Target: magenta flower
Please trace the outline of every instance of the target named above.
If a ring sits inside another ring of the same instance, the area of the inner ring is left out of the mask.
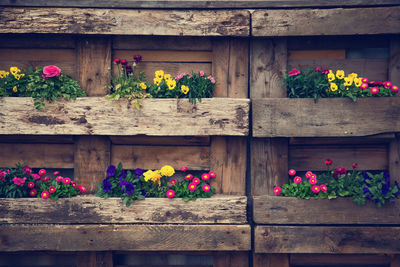
[[[45,190],[45,192],[44,190],[41,194],[42,199],[48,199],[49,197],[49,192]]]
[[[307,179],[308,178],[309,180],[309,177],[310,179],[313,174],[311,171],[307,171],[305,175]]]
[[[47,176],[46,177],[45,176],[43,180],[47,182],[48,180],[49,182],[50,178],[51,177]]]
[[[313,185],[317,184],[317,182],[318,182],[316,178],[310,178],[309,181],[310,184]]]
[[[334,175],[332,176],[336,179],[337,179],[339,175],[343,175],[346,174],[347,171],[346,170],[344,167],[339,167],[341,168],[336,168],[334,171]]]
[[[323,69],[321,73],[324,74],[328,74],[329,73],[329,69],[325,69],[327,68]]]
[[[299,176],[295,176],[293,180],[295,184],[300,184],[302,182],[302,178]]]
[[[274,186],[274,191],[275,195],[280,195],[282,190],[281,187],[277,186],[275,188]]]
[[[37,194],[37,190],[35,189],[31,189],[29,193],[30,196],[35,197]]]
[[[318,185],[314,185],[313,187],[312,185],[312,191],[315,193],[319,193],[320,191],[320,187]]]
[[[195,191],[197,189],[197,185],[193,183],[191,183],[188,185],[188,189],[191,191]]]
[[[192,183],[196,184],[197,185],[201,183],[199,182],[201,182],[199,178],[195,177],[194,179],[193,177]]]
[[[321,66],[317,67],[316,66],[315,71],[321,71],[322,67],[321,69]]]
[[[330,165],[334,162],[329,158],[325,160],[325,164],[328,165]]]
[[[320,186],[320,190],[323,192],[326,192],[327,190],[327,186],[325,184],[321,184]]]
[[[52,193],[56,192],[56,188],[54,186],[50,186],[48,191],[50,192],[48,193]]]
[[[169,181],[171,185],[175,185],[177,182],[177,180],[176,179],[172,179]]]
[[[57,176],[56,179],[57,182],[62,182],[63,181],[63,177],[61,176]]]
[[[47,78],[56,77],[61,75],[61,69],[56,66],[50,65],[51,66],[47,66],[43,67],[43,73],[42,75]]]
[[[357,168],[358,164],[359,163],[355,163],[353,164],[352,165],[353,170],[354,169]]]
[[[210,178],[215,178],[216,176],[216,174],[212,171],[211,171],[207,174],[209,174]]]
[[[370,90],[371,94],[375,95],[379,93],[379,88],[377,87],[372,87]]]
[[[34,188],[35,184],[34,182],[29,182],[28,184],[28,188]]]
[[[59,175],[60,172],[58,171],[54,171],[56,172],[53,172],[54,177],[55,176]]]
[[[81,185],[78,185],[78,187],[81,193],[85,193],[86,191],[86,187]]]
[[[294,176],[296,173],[297,172],[293,169],[290,169],[288,172],[290,176]]]
[[[36,174],[31,174],[31,175],[35,180],[39,180],[40,179],[40,175]]]
[[[288,72],[288,75],[291,76],[296,76],[300,74],[301,73],[298,69],[294,68],[292,70]]]
[[[67,185],[71,183],[71,179],[67,177],[63,179],[62,182]]]
[[[369,87],[368,83],[362,83],[360,87],[360,88],[364,90],[369,88]]]
[[[183,172],[184,172],[188,170],[188,167],[186,166],[182,166],[180,170]]]
[[[203,191],[205,192],[209,192],[211,188],[210,185],[206,184],[204,184],[202,188]]]
[[[117,58],[116,57],[113,61],[115,62],[113,63],[119,64],[121,61],[121,59]]]
[[[46,174],[46,170],[44,169],[40,169],[42,170],[39,170],[38,174],[41,176],[45,174]]]
[[[205,75],[204,71],[200,71],[200,76],[204,76]]]
[[[393,84],[389,81],[387,81],[383,83],[384,88],[386,89],[390,89],[392,85]]]
[[[189,181],[193,179],[193,175],[191,174],[189,174],[185,176],[184,179],[188,180]]]
[[[166,196],[169,198],[173,198],[175,195],[175,191],[171,189],[166,192]]]
[[[210,177],[208,173],[203,173],[201,177],[202,180],[207,181],[211,178]]]
[[[399,87],[395,85],[392,85],[391,90],[392,92],[397,93],[399,92]]]
[[[76,182],[72,181],[71,184],[73,188],[74,186],[74,189],[77,185]]]

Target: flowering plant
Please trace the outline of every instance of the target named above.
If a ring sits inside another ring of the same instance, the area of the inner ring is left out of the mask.
[[[361,205],[365,204],[366,200],[370,200],[375,202],[379,208],[388,201],[392,201],[400,195],[400,189],[396,180],[394,185],[390,185],[390,175],[386,172],[382,172],[374,174],[370,172],[361,172],[356,170],[357,164],[352,164],[353,170],[349,171],[342,167],[331,170],[329,168],[333,161],[328,158],[325,162],[329,170],[318,175],[310,171],[306,172],[304,179],[297,175],[294,169],[289,170],[289,175],[293,176],[293,180],[286,184],[274,187],[274,194],[279,195],[308,199],[312,197],[317,198],[326,198],[331,199],[339,197],[352,197],[354,202]]]
[[[53,174],[48,174],[46,170],[44,169],[39,170],[38,173],[34,173],[32,169],[28,166],[24,166],[21,164],[17,164],[16,168],[8,169],[0,169],[0,197],[5,198],[37,197],[45,199],[49,198],[55,200],[62,197],[71,197],[86,192],[86,188],[83,186],[78,184],[68,177],[64,177],[60,176],[58,171],[53,172]]]
[[[30,67],[27,74],[16,67],[11,67],[9,72],[2,70],[0,72],[0,96],[9,96],[34,97],[34,107],[39,110],[45,106],[44,100],[51,101],[56,101],[59,97],[68,98],[73,98],[86,96],[85,91],[81,89],[77,81],[73,80],[69,75],[62,73],[61,69],[56,66],[46,66],[42,68],[38,67],[34,70]]]
[[[394,85],[389,81],[369,81],[368,78],[359,77],[357,73],[351,73],[346,76],[344,70],[338,70],[334,71],[317,67],[315,70],[299,70],[294,68],[283,78],[287,89],[288,96],[296,98],[302,97],[313,97],[315,100],[320,97],[348,97],[355,101],[356,101],[357,97],[366,97],[395,96],[399,90],[398,86]]]
[[[132,171],[125,171],[120,162],[117,167],[110,165],[107,170],[107,174],[105,179],[98,186],[97,196],[105,198],[112,197],[120,197],[126,206],[130,206],[133,201],[137,199],[144,199],[147,197],[165,197],[169,198],[180,197],[186,200],[209,197],[216,191],[209,183],[210,178],[216,177],[213,172],[204,173],[201,177],[201,180],[189,173],[183,180],[179,180],[172,177],[175,173],[175,169],[167,164],[158,170],[149,170],[145,172],[139,168]],[[182,167],[181,171],[187,171],[187,167]]]
[[[109,98],[115,100],[122,98],[126,98],[132,101],[133,104],[139,109],[141,105],[137,99],[140,99],[150,97],[150,96],[146,91],[147,88],[146,79],[143,72],[136,73],[137,64],[141,63],[142,57],[139,55],[134,55],[132,65],[125,59],[121,59],[117,58],[113,60],[114,63],[117,68],[117,74],[118,75],[114,76],[113,72],[110,68],[110,84],[106,85],[106,88],[111,92],[106,96]]]

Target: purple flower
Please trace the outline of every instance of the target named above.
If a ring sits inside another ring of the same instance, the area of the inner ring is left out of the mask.
[[[133,69],[132,66],[128,65],[126,67],[126,73],[129,74],[133,73]]]
[[[387,183],[386,183],[382,185],[382,187],[381,191],[383,195],[385,195],[389,192],[390,188],[390,185]]]
[[[107,177],[111,177],[114,176],[116,168],[114,165],[110,165],[107,170]]]
[[[375,198],[374,201],[376,203],[380,202],[379,201],[379,199]]]
[[[141,195],[145,197],[147,196],[147,194],[146,190],[141,190]]]
[[[366,197],[367,199],[372,200],[370,194],[367,194]]]
[[[120,183],[120,188],[123,192],[125,190],[125,186],[128,182],[124,180],[121,180]]]
[[[125,179],[127,175],[126,171],[124,170],[122,170],[118,177],[119,179],[120,180]]]
[[[142,60],[142,56],[140,55],[135,55],[134,54],[133,59],[136,64],[141,62]]]
[[[390,182],[390,176],[388,172],[386,171],[384,171],[383,177],[384,175],[385,182],[389,184]]]
[[[136,177],[139,178],[143,175],[144,172],[143,169],[138,168],[134,170],[135,174]]]
[[[107,180],[109,179],[104,179],[103,184],[103,190],[105,193],[109,193],[111,190],[112,184]]]
[[[366,187],[364,187],[363,190],[364,194],[368,193],[369,192],[371,191]]]
[[[127,183],[125,186],[125,193],[129,195],[133,194],[134,192],[134,187],[132,183]]]

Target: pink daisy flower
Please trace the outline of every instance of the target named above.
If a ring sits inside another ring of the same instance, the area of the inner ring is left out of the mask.
[[[391,88],[392,92],[397,93],[399,92],[399,87],[395,85],[394,86],[393,84]]]
[[[186,166],[182,166],[180,170],[183,172],[184,172],[188,170],[188,167]]]
[[[294,169],[290,169],[288,172],[290,176],[291,175],[292,176],[296,174],[296,171]]]
[[[28,188],[34,188],[35,184],[34,182],[29,182],[28,184]]]
[[[204,192],[209,192],[211,188],[210,185],[206,184],[204,184],[202,188]]]
[[[309,181],[310,184],[313,185],[317,184],[317,179],[315,178],[310,178]]]
[[[281,187],[277,186],[274,188],[274,191],[275,195],[280,195],[282,190]]]
[[[197,185],[201,183],[199,182],[201,182],[199,178],[195,177],[194,179],[193,177],[192,183],[196,184]]]
[[[60,172],[58,171],[54,171],[56,172],[53,172],[54,177],[55,176],[59,175]]]
[[[311,171],[307,171],[305,175],[307,179],[308,178],[309,179],[313,174]]]
[[[81,185],[78,185],[78,187],[81,193],[85,193],[86,191],[86,187]]]
[[[77,185],[76,182],[72,181],[71,184],[73,188],[74,186],[74,189]]]
[[[188,185],[188,189],[191,191],[195,191],[197,189],[197,185],[193,183],[191,183]]]
[[[51,193],[52,193],[56,192],[56,188],[54,186],[50,186],[48,191]]]
[[[216,176],[216,174],[212,171],[211,171],[207,174],[209,174],[210,178],[215,178]]]
[[[168,190],[166,193],[166,196],[169,198],[173,198],[175,195],[175,191],[171,189],[172,190]]]
[[[49,192],[45,190],[45,192],[44,190],[41,194],[42,199],[48,199],[49,197]]]
[[[48,177],[47,175],[46,178],[45,176],[43,180],[45,181],[49,181],[50,179],[49,175]]]
[[[323,192],[326,192],[327,190],[327,186],[325,184],[321,184],[320,186],[320,190]]]
[[[293,183],[300,184],[302,182],[302,178],[298,176],[295,176],[293,180],[295,182]]]
[[[38,174],[42,176],[42,175],[46,174],[46,170],[44,169],[40,169],[42,170],[39,170]]]
[[[56,179],[57,182],[62,182],[63,181],[63,177],[61,176],[57,176]]]
[[[368,89],[369,86],[368,83],[362,83],[360,87],[360,88],[364,90],[367,89]]]
[[[375,95],[379,93],[379,88],[377,87],[372,87],[370,90],[371,94]]]
[[[312,191],[315,193],[319,193],[320,189],[321,188],[317,185],[315,185],[312,187]]]
[[[175,185],[177,181],[175,180],[177,179],[172,179],[169,181],[171,185]]]
[[[67,177],[65,177],[62,181],[63,183],[67,185],[71,183],[71,179]]]
[[[390,89],[392,85],[393,84],[389,81],[387,81],[383,83],[385,89]]]
[[[30,196],[35,197],[37,194],[37,190],[35,189],[31,189],[29,193]]]
[[[207,181],[211,178],[210,177],[208,173],[203,173],[201,177],[202,180]]]
[[[189,181],[193,179],[193,175],[191,174],[189,174],[185,176],[184,179],[188,180]]]

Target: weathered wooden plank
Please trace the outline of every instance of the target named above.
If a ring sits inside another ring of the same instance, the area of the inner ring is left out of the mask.
[[[35,48],[58,49],[75,48],[75,40],[74,36],[66,35],[51,35],[29,34],[18,35],[12,34],[0,34],[0,38],[3,42],[0,42],[0,48]]]
[[[388,77],[391,82],[396,85],[400,84],[400,37],[398,36],[394,36],[390,41],[390,57],[389,62]]]
[[[257,99],[253,100],[253,137],[297,137],[364,136],[382,133],[396,132],[400,130],[399,115],[400,98],[396,97],[386,98],[369,98],[359,99],[354,103],[351,99],[341,98],[318,99],[316,104],[313,99]]]
[[[164,35],[187,36],[249,36],[250,13],[245,10],[222,10],[218,11],[202,10],[154,10],[112,9],[99,9],[87,8],[83,9],[71,8],[14,8],[4,7],[0,9],[0,33],[48,33],[97,34],[143,35]]]
[[[345,59],[346,57],[346,50],[344,49],[328,50],[324,50],[320,49],[322,50],[288,50],[288,60],[311,60],[332,59]]]
[[[214,258],[213,263],[213,267],[224,267],[228,266],[243,267],[248,267],[249,265],[249,257],[248,252],[231,252],[229,253],[218,253],[212,258]]]
[[[93,251],[91,252],[77,252],[77,267],[113,267],[113,252],[109,251],[96,251],[98,252]]]
[[[31,49],[9,48],[2,48],[0,51],[0,56],[1,60],[17,60],[15,61],[21,60],[44,61],[54,60],[61,61],[75,61],[75,53],[74,49]]]
[[[210,146],[210,136],[196,136],[168,137],[138,136],[109,136],[113,144],[148,145],[166,145],[189,146]]]
[[[29,164],[30,167],[35,168],[74,168],[74,148],[72,144],[36,144],[5,143],[1,144],[3,157],[0,157],[0,167],[15,167],[15,164],[19,162]]]
[[[258,224],[341,224],[386,225],[398,225],[400,222],[400,207],[395,204],[384,205],[382,208],[378,209],[375,203],[368,203],[364,206],[360,206],[349,199],[341,198],[332,200],[322,199],[314,199],[306,200],[289,197],[263,196],[253,196],[253,207],[254,221]],[[311,207],[312,210],[318,210],[318,216],[310,216],[309,212]]]
[[[207,37],[193,37],[181,36],[177,37],[173,36],[113,36],[113,49],[119,49],[160,50],[166,49],[176,51],[211,51],[212,49],[211,38]]]
[[[256,267],[277,267],[275,266],[284,267],[289,267],[289,258],[287,254],[269,254],[253,253],[253,266]]]
[[[83,37],[78,40],[76,53],[78,69],[77,69],[80,85],[86,91],[88,96],[104,96],[106,93],[104,86],[110,82],[109,69],[111,66],[111,39],[103,37]]]
[[[332,59],[310,60],[292,60],[288,61],[288,66],[293,67],[305,69],[309,68],[313,69],[316,67],[321,66],[329,69],[336,70],[340,69],[345,71],[346,74],[355,72],[361,77],[366,77],[370,80],[374,80],[385,81],[388,79],[388,58],[380,58],[378,59],[343,59],[345,60],[337,59]],[[285,91],[285,86],[280,86],[281,90]]]
[[[141,101],[143,105],[139,110],[124,100],[112,101],[99,97],[87,97],[74,100],[61,100],[54,103],[46,103],[45,111],[37,111],[33,106],[33,100],[29,98],[0,98],[0,105],[0,134],[25,134],[38,135],[42,134],[51,135],[67,134],[72,135],[143,135],[160,136],[233,135],[244,136],[248,134],[248,125],[249,99],[241,99],[213,98],[203,100],[193,105],[186,99],[145,99]]]
[[[179,251],[183,250],[196,251],[246,251],[251,249],[250,225],[170,225],[166,224],[162,225],[106,225],[101,224],[91,225],[79,225],[52,225],[48,227],[43,227],[43,225],[3,225],[0,229],[1,251],[34,251],[38,250],[43,251],[108,251],[112,250],[135,251]],[[35,242],[26,242],[26,240],[35,240]]]
[[[250,58],[250,86],[251,90],[250,95],[252,99],[270,97],[276,98],[277,97],[286,97],[286,90],[283,90],[281,85],[283,82],[282,78],[287,69],[287,48],[286,39],[282,38],[270,38],[268,39],[255,39],[251,41]]]
[[[393,180],[400,182],[400,138],[398,135],[396,138],[391,141],[389,145],[388,158],[388,165],[389,172]]]
[[[359,8],[312,9],[277,10],[256,10],[252,15],[252,36],[290,36],[313,35],[346,35],[369,34],[387,34],[391,33],[395,34],[399,33],[400,23],[399,16],[400,6],[395,6],[391,7]],[[375,22],[380,20],[380,24]]]
[[[392,140],[396,138],[396,134],[392,133],[387,134],[380,134],[371,136],[361,137],[363,138],[357,137],[341,137],[335,138],[337,137],[307,138],[303,138],[291,137],[289,140],[290,145],[348,145],[371,144],[389,144]]]
[[[383,254],[375,255],[363,255],[358,254],[350,255],[346,254],[342,255],[324,254],[311,254],[313,255],[305,254],[290,254],[290,263],[293,265],[319,266],[328,264],[340,266],[345,265],[352,265],[352,264],[361,266],[370,265],[379,265],[377,266],[389,265],[391,261],[390,255],[381,255]]]
[[[393,255],[391,260],[390,263],[390,267],[399,267],[400,265],[400,256],[398,255]]]
[[[376,145],[352,145],[348,146],[344,145],[336,145],[296,146],[290,146],[289,151],[289,168],[292,168],[298,171],[323,171],[327,170],[324,160],[328,158],[332,159],[335,167],[343,167],[351,171],[353,163],[358,163],[358,170],[389,170],[389,164],[387,144],[378,144]],[[287,178],[287,171],[285,176]]]
[[[71,0],[66,2],[65,0],[55,0],[50,3],[44,0],[3,0],[0,5],[11,6],[22,6],[55,7],[82,7],[129,8],[163,8],[167,9],[196,8],[260,8],[305,7],[331,7],[354,6],[372,6],[381,5],[379,6],[395,5],[399,2],[395,0],[339,0],[331,1],[317,0],[313,1],[301,0],[241,0],[214,0],[205,2],[192,0],[148,0],[144,1],[138,0],[120,0],[110,2],[106,0]]]
[[[253,196],[260,195],[273,195],[273,187],[287,182],[288,160],[288,140],[283,138],[268,138],[266,139],[252,139],[251,144],[251,191]]]
[[[72,136],[60,135],[54,136],[42,135],[38,136],[24,135],[1,135],[0,138],[0,142],[3,143],[24,143],[28,144],[31,143],[52,144],[72,144],[73,142],[73,138]]]
[[[400,227],[374,227],[334,226],[262,226],[260,225],[255,227],[254,239],[255,253],[307,253],[346,254],[376,254],[383,253],[387,254],[400,252],[400,242],[398,235],[400,231]]]
[[[124,58],[130,60],[132,60],[133,55],[142,55],[142,62],[212,62],[212,53],[209,51],[177,51],[165,50],[169,47],[165,47],[161,50],[131,50],[133,49],[125,50],[114,50],[114,57],[119,58]]]
[[[93,193],[97,191],[97,184],[102,181],[108,166],[110,165],[111,159],[111,142],[107,136],[75,136],[74,153],[74,174],[76,182],[82,184],[86,187],[88,193]]]
[[[246,210],[247,198],[244,196],[232,196],[216,195],[210,198],[185,202],[181,199],[151,198],[134,201],[130,207],[126,207],[120,198],[101,199],[94,196],[81,196],[68,199],[59,199],[56,201],[47,201],[39,199],[28,198],[18,199],[1,199],[0,204],[0,224],[24,224],[28,223],[37,224],[50,224],[57,223],[62,224],[111,223],[115,224],[136,223],[165,223],[178,224],[182,223],[189,224],[193,223],[206,224],[243,224],[247,223]]]
[[[248,66],[249,58],[248,60],[249,48],[249,39],[240,39],[236,38],[230,40],[229,56],[229,65],[224,67],[226,72],[226,67],[228,67],[228,97],[235,98],[248,98]],[[215,77],[218,79],[218,76]]]
[[[146,169],[158,169],[165,165],[169,165],[179,170],[182,166],[186,166],[191,170],[210,170],[210,151],[209,147],[195,146],[151,146],[129,145],[112,145],[112,154],[111,163],[116,165],[120,162],[122,163],[124,168],[129,169],[141,168]]]

